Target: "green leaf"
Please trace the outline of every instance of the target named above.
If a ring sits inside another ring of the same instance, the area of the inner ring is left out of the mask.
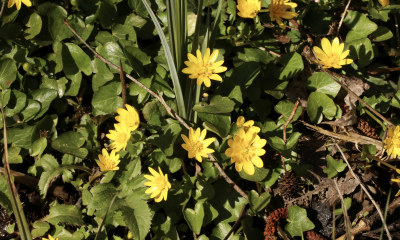
[[[196,185],[197,189],[193,190],[192,195],[193,198],[199,202],[209,201],[210,200],[214,197],[215,193],[214,189],[212,185],[206,181],[199,179],[196,183]]]
[[[43,118],[36,124],[32,134],[31,135],[31,142],[32,144],[37,140],[42,137],[43,137],[43,134],[47,132],[47,133],[50,138],[51,134],[51,131],[53,127],[53,118],[49,115],[47,115]]]
[[[396,107],[396,108],[400,108],[400,90],[398,91],[397,92],[391,100],[390,105]]]
[[[312,92],[316,91],[327,95],[332,98],[335,98],[339,91],[341,87],[340,84],[337,83],[326,74],[326,73],[322,72],[318,72],[309,77],[305,84],[308,90]]]
[[[33,38],[39,34],[42,28],[42,20],[40,16],[36,13],[32,13],[29,18],[28,22],[26,24],[27,29],[25,30],[23,35],[25,39],[29,40]]]
[[[263,168],[259,168],[255,167],[255,171],[253,175],[250,175],[246,173],[242,168],[242,171],[238,173],[241,177],[247,180],[257,182],[262,181],[268,174],[270,170],[268,169]]]
[[[299,139],[301,135],[302,134],[298,132],[294,132],[289,138],[286,143],[284,142],[282,138],[276,136],[268,138],[268,144],[270,144],[270,146],[279,151],[285,156],[289,156],[291,155],[291,151],[296,147],[298,139]]]
[[[147,235],[150,229],[152,212],[151,214],[150,209],[145,201],[138,199],[131,200],[130,201],[129,207],[124,207],[126,206],[120,208],[125,222],[127,226],[132,233],[135,239],[144,240]]]
[[[387,27],[383,26],[378,26],[377,30],[376,31],[372,33],[374,43],[375,42],[379,42],[387,40],[393,37],[393,34]]]
[[[281,80],[286,80],[293,77],[301,71],[303,70],[304,66],[303,61],[301,55],[296,52],[286,54],[280,59],[279,63],[283,66],[280,73],[278,78]]]
[[[263,231],[259,228],[253,227],[253,218],[249,216],[246,216],[242,222],[243,229],[246,239],[251,240],[262,239],[264,238]]]
[[[85,158],[89,151],[85,148],[80,148],[85,142],[85,140],[81,133],[70,131],[60,135],[53,141],[51,147],[60,152],[69,154],[73,156],[81,158]]]
[[[203,226],[205,226],[212,222],[218,215],[218,213],[216,209],[209,203],[207,202],[203,202],[204,212]]]
[[[134,96],[138,96],[138,103],[140,104],[146,102],[150,96],[150,93],[146,90],[137,84],[133,82],[131,82],[129,86],[129,95]],[[142,83],[144,85],[149,88],[151,88],[153,78],[141,78],[137,80]]]
[[[114,19],[118,17],[117,9],[114,3],[110,0],[105,0],[107,1],[101,1],[99,9],[96,15],[98,14],[98,17],[101,24],[104,29],[108,29],[113,25],[114,21]]]
[[[122,172],[121,176],[119,179],[119,181],[121,185],[126,183],[137,176],[141,173],[141,163],[139,159],[135,159],[137,160],[132,161],[126,166],[126,170]]]
[[[27,98],[25,94],[21,92],[16,90],[12,90],[10,95],[10,99],[5,110],[5,114],[7,117],[11,117],[21,112],[24,107],[25,107],[27,102]]]
[[[90,66],[91,60],[87,54],[78,46],[72,43],[64,43],[62,47],[62,52],[63,70],[66,75],[74,75],[81,71],[85,73],[85,75],[90,76],[92,73],[91,64]]]
[[[20,155],[19,154],[21,150],[21,148],[15,147],[10,147],[8,150],[8,155],[9,159],[8,160],[10,164],[18,164],[23,162],[22,156]],[[4,162],[4,153],[3,155],[3,164]]]
[[[60,41],[66,38],[72,37],[74,35],[73,34],[69,28],[64,24],[62,20],[67,18],[68,15],[66,10],[60,6],[56,6],[47,14],[48,18],[48,29],[54,41]]]
[[[132,10],[136,10],[135,11],[139,16],[144,17],[148,17],[148,11],[147,13],[146,8],[142,1],[143,0],[128,0],[128,4],[131,9],[132,7]]]
[[[183,214],[185,219],[189,226],[191,230],[197,234],[200,234],[201,228],[203,223],[204,215],[204,208],[202,203],[201,202],[197,202],[194,209],[186,208]]]
[[[220,222],[213,230],[211,237],[210,235],[210,240],[217,240],[224,239],[232,228],[232,226],[226,222]],[[228,239],[226,240],[238,240],[241,238],[233,233],[232,233]]]
[[[261,65],[257,62],[246,62],[248,63],[244,63],[238,67],[230,69],[230,70],[226,72],[225,76],[230,80],[243,87],[246,86],[251,85],[251,84],[261,71]]]
[[[320,123],[323,119],[323,115],[327,118],[331,120],[335,116],[337,111],[337,107],[331,98],[326,95],[326,94],[318,92],[314,92],[309,95],[309,96],[307,104],[307,113],[313,123]]]
[[[270,201],[271,199],[271,195],[267,192],[265,192],[260,195],[254,190],[251,190],[249,195],[248,195],[250,206],[255,212],[258,212],[265,208]]]
[[[158,169],[159,166],[163,172],[169,172],[174,173],[181,169],[181,162],[178,158],[173,156],[169,157],[162,153],[160,149],[156,149],[151,155],[151,157],[150,166],[154,169]]]
[[[274,110],[278,113],[283,115],[283,120],[286,122],[289,118],[293,110],[295,105],[295,101],[287,99],[279,102],[274,108]],[[297,120],[299,116],[300,116],[302,112],[302,108],[300,104],[297,108],[292,120],[289,122],[291,123]]]
[[[367,38],[363,38],[361,39],[355,40],[351,42],[350,42],[346,45],[345,50],[349,49],[350,51],[349,57],[354,60],[358,60],[359,66],[364,67],[368,65],[373,61],[374,57],[374,51],[371,43],[369,39]]]
[[[1,206],[5,208],[9,211],[12,211],[12,205],[11,203],[9,194],[7,186],[7,182],[3,174],[0,174],[0,202]]]
[[[34,142],[33,143],[31,149],[31,156],[39,156],[39,158],[44,151],[47,146],[47,138],[42,137]]]
[[[214,221],[216,224],[222,222],[233,222],[237,220],[241,211],[243,204],[249,203],[242,197],[223,179],[218,179],[214,185],[213,183],[215,193],[216,193],[213,199],[208,202],[218,211],[219,215]]]
[[[206,129],[214,132],[223,138],[227,136],[229,132],[230,128],[230,122],[231,124],[230,118],[230,114],[214,114],[198,112],[198,116],[204,121],[203,125]]]
[[[45,233],[50,229],[50,225],[46,222],[36,221],[32,224],[32,227],[35,229],[32,229],[31,234],[33,238],[42,237],[40,236],[45,236]]]
[[[13,144],[13,146],[28,149],[32,148],[31,147],[31,136],[34,129],[34,126],[30,126],[26,124],[21,124],[11,129],[7,129],[7,136],[8,144]]]
[[[47,221],[53,225],[57,225],[59,223],[64,223],[76,226],[77,225],[85,225],[85,223],[82,218],[82,214],[80,210],[76,206],[72,205],[66,205],[62,204],[62,205],[57,204],[49,209],[50,214],[46,216],[39,221],[43,222]]]
[[[379,94],[381,95],[377,98],[374,94],[371,98],[370,96],[369,98],[364,96],[363,99],[366,103],[381,113],[386,113],[389,109],[391,100],[386,98],[383,94]],[[364,108],[365,106],[361,102],[357,109],[360,111],[360,114],[364,114],[365,113]],[[392,98],[395,99],[395,98],[396,97]]]
[[[359,39],[367,37],[370,34],[377,30],[378,26],[373,22],[368,19],[364,14],[356,11],[349,11],[346,15],[343,22],[347,27],[351,29],[349,33],[347,34],[346,38],[346,42],[350,42]]]
[[[135,42],[136,42],[136,33],[133,27],[132,26],[124,25],[117,23],[112,26],[112,30],[113,36],[117,37],[118,39],[129,40]]]
[[[40,112],[41,108],[41,107],[40,103],[34,100],[30,99],[28,99],[26,107],[23,109],[21,113],[25,122],[29,121],[30,120],[35,117],[36,114]]]
[[[181,137],[180,135],[182,128],[179,122],[175,120],[171,119],[166,119],[164,123],[163,122],[163,127],[164,133],[161,135],[153,135],[148,138],[149,142],[150,142],[159,147],[163,153],[167,156],[172,156],[174,148],[174,144],[176,140],[176,139]]]
[[[49,108],[52,101],[56,98],[57,98],[58,94],[56,90],[48,89],[39,89],[34,91],[33,91],[28,94],[28,98],[33,98],[31,99],[35,100],[41,104],[41,108],[40,112],[35,115],[35,119],[37,119],[44,115],[43,114],[47,112]]]
[[[11,90],[9,89],[3,89],[5,90],[1,91],[0,100],[0,104],[4,107],[6,107],[10,99],[11,95]]]
[[[338,173],[338,172],[342,172],[347,166],[347,164],[342,161],[344,160],[341,159],[337,161],[332,158],[331,156],[327,156],[326,158],[327,162],[327,167],[323,170],[327,175],[328,173],[328,177],[331,178],[335,177]]]
[[[315,225],[312,222],[307,216],[307,214],[306,210],[300,207],[296,206],[290,206],[288,210],[288,219],[287,219],[289,223],[285,226],[285,232],[289,233],[289,235],[292,239],[295,236],[302,236],[304,231],[308,231],[314,229]]]
[[[245,62],[260,62],[266,64],[267,64],[273,60],[274,58],[266,51],[260,50],[262,49],[252,48],[244,48],[244,53],[239,52],[238,55],[238,59],[239,59]]]
[[[112,82],[108,84],[101,87],[100,87],[98,91],[94,93],[93,97],[92,102],[93,107],[97,109],[106,114],[116,112],[116,109],[122,107],[122,98],[118,96],[120,95],[122,90],[121,88],[121,84],[118,82]]]
[[[0,63],[0,87],[3,89],[9,88],[10,85],[15,81],[17,74],[17,68],[15,63],[14,60],[10,59],[6,58],[8,59],[1,60]]]
[[[100,46],[97,48],[97,52],[103,56],[105,58],[116,65],[116,66],[120,66],[120,59],[121,57],[121,61],[124,71],[129,74],[131,73],[133,69],[129,63],[129,62],[125,56],[120,46],[117,42],[109,42],[104,45],[105,46]],[[118,73],[115,69],[111,68],[111,72]]]
[[[229,113],[233,111],[235,103],[227,97],[223,97],[219,95],[217,95],[212,97],[209,104],[208,104],[204,102],[199,102],[194,105],[193,108],[194,111],[208,113]]]
[[[345,206],[347,211],[349,210],[351,206],[352,200],[352,199],[348,197],[344,199]],[[335,209],[335,214],[336,216],[339,215],[343,214],[343,208],[337,208],[339,209]]]
[[[137,47],[125,46],[124,51],[125,55],[133,69],[139,76],[144,76],[144,71],[143,66],[147,65],[151,63],[150,59],[152,58],[148,56],[147,55],[147,54],[142,51],[138,48]]]

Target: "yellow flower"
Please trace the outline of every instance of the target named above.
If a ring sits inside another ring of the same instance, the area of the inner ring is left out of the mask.
[[[108,135],[107,133],[106,137],[114,141],[111,144],[111,148],[116,150],[115,151],[117,152],[123,149],[124,151],[126,148],[127,143],[131,137],[130,130],[124,123],[120,123],[118,124],[114,124],[115,130],[110,130]]]
[[[396,182],[400,182],[400,179],[391,179],[391,181]],[[400,195],[400,189],[397,194],[394,196],[396,197]]]
[[[252,120],[248,120],[250,121],[245,122],[245,118],[242,116],[240,116],[237,120],[237,122],[236,123],[238,127],[242,127],[246,133],[249,129],[250,130],[257,133],[260,132],[261,129],[259,127],[255,126],[252,125],[254,125],[254,121]]]
[[[133,107],[127,104],[125,104],[125,106],[127,109],[122,108],[118,108],[116,112],[120,115],[115,117],[116,120],[121,123],[125,123],[125,124],[129,129],[130,127],[130,131],[133,131],[137,129],[139,125],[140,121],[139,114],[137,110]]]
[[[208,158],[207,152],[208,153],[212,153],[215,151],[212,149],[207,148],[213,141],[214,143],[215,138],[211,138],[205,139],[207,131],[206,129],[202,130],[200,134],[200,128],[198,128],[195,132],[191,127],[189,130],[189,138],[182,134],[181,135],[185,143],[181,145],[183,148],[188,151],[188,157],[191,158],[195,158],[200,162],[202,162],[202,157]]]
[[[272,0],[270,6],[269,5],[270,12],[270,16],[272,21],[276,20],[279,25],[282,29],[285,29],[285,26],[283,22],[282,23],[282,18],[287,19],[291,19],[297,16],[298,16],[298,14],[289,10],[298,6],[296,5],[298,4],[289,2],[289,0]]]
[[[48,239],[46,238],[42,238],[42,240],[53,240],[55,239],[50,235],[48,235]],[[58,240],[58,238],[57,238],[54,240]]]
[[[159,202],[163,200],[161,199],[167,200],[167,197],[168,191],[171,187],[171,185],[168,180],[167,174],[163,175],[162,171],[161,170],[159,166],[159,173],[152,168],[150,166],[148,169],[153,176],[149,175],[145,175],[143,176],[147,179],[151,181],[150,182],[146,182],[144,183],[145,185],[151,187],[144,192],[147,194],[151,194],[150,198],[154,198],[156,202]]]
[[[113,149],[110,154],[110,156],[107,151],[107,150],[103,148],[102,151],[102,155],[100,154],[98,155],[99,159],[100,162],[96,162],[99,166],[101,171],[112,171],[119,170],[119,167],[117,167],[120,161],[119,158],[120,156],[115,154],[115,152]]]
[[[322,49],[316,46],[313,48],[320,62],[323,66],[323,68],[332,68],[332,67],[340,69],[342,64],[343,65],[351,64],[354,61],[351,59],[345,59],[348,55],[350,51],[351,50],[347,50],[343,52],[344,47],[344,43],[340,44],[339,43],[339,39],[336,37],[333,41],[332,46],[330,42],[327,38],[323,38],[321,42]],[[318,63],[317,59],[315,62]]]
[[[396,126],[395,130],[391,127],[389,127],[388,136],[386,140],[384,140],[385,145],[384,148],[387,149],[388,155],[388,156],[392,155],[393,158],[395,158],[399,155],[400,157],[400,126]]]
[[[229,148],[225,152],[226,156],[231,157],[231,162],[235,164],[235,168],[239,173],[243,168],[246,173],[250,175],[253,175],[255,171],[254,165],[259,168],[263,168],[263,161],[259,156],[265,155],[265,150],[261,148],[263,148],[267,142],[265,139],[260,139],[256,132],[250,131],[246,132],[241,128],[233,139],[228,140]]]
[[[31,7],[32,5],[31,1],[29,0],[9,0],[8,4],[8,8],[11,8],[15,3],[17,10],[20,10],[21,6],[21,2],[24,3],[27,7]]]
[[[256,16],[261,9],[261,1],[255,0],[238,0],[238,2],[237,9],[239,10],[238,15],[243,18],[252,18],[256,17]]]
[[[384,7],[387,7],[385,6],[389,5],[389,0],[378,0],[380,4]]]
[[[188,66],[181,71],[186,74],[190,74],[189,78],[193,79],[197,79],[197,85],[201,85],[204,81],[205,87],[210,87],[211,83],[210,79],[218,81],[222,81],[222,79],[217,73],[225,72],[228,68],[221,66],[224,62],[223,60],[215,62],[217,58],[219,51],[215,49],[210,56],[210,50],[208,47],[203,57],[202,58],[200,50],[197,50],[196,53],[197,57],[196,57],[190,53],[187,54],[189,61],[185,61],[185,63]]]

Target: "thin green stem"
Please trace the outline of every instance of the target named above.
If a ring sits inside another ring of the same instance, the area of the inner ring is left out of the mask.
[[[104,174],[106,172],[101,172],[97,174],[90,179],[88,183],[89,185],[95,180]]]
[[[388,163],[383,161],[377,157],[374,156],[369,154],[366,154],[366,156],[376,161],[389,167],[390,168],[391,168],[397,171],[398,172],[400,172],[400,169]]]
[[[365,108],[364,107],[364,111],[379,124],[382,126],[383,130],[386,130],[386,126],[373,114],[367,109]]]

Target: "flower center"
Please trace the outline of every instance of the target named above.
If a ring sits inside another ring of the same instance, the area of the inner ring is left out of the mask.
[[[339,65],[340,61],[340,54],[336,53],[333,53],[329,56],[328,56],[331,63],[331,65]]]
[[[121,143],[119,144],[127,142],[130,138],[130,134],[122,133],[117,133],[117,135],[116,142]]]
[[[392,141],[393,146],[396,148],[400,148],[400,136],[393,136]]]
[[[155,183],[154,190],[159,188],[162,189],[164,188],[166,184],[165,183],[165,179],[163,177],[159,177],[155,179],[154,182]]]
[[[204,77],[209,77],[213,74],[212,63],[209,63],[207,64],[203,67],[198,68],[197,73],[198,71],[198,74]]]
[[[195,152],[200,152],[203,148],[203,144],[202,142],[198,142],[192,145],[192,151]]]
[[[105,168],[108,169],[113,169],[115,164],[110,160],[108,158],[107,160],[104,164]]]

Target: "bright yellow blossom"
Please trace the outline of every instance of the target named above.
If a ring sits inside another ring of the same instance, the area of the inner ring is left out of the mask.
[[[187,56],[189,61],[185,61],[185,63],[188,66],[181,71],[186,74],[190,74],[189,78],[193,79],[197,79],[197,85],[201,85],[204,81],[205,87],[210,87],[211,83],[210,79],[218,81],[222,81],[222,79],[217,73],[225,72],[228,68],[221,66],[224,62],[223,60],[215,62],[217,58],[219,51],[215,49],[210,56],[210,50],[211,49],[207,48],[203,57],[198,49],[196,52],[197,58],[189,52]]]
[[[344,47],[344,43],[340,44],[339,43],[339,39],[336,37],[333,41],[332,46],[330,42],[327,38],[323,38],[321,42],[322,49],[316,46],[313,48],[320,62],[323,66],[323,68],[331,68],[333,67],[339,69],[344,65],[350,64],[354,61],[351,59],[345,59],[348,55],[350,51],[351,50],[347,50],[343,52]],[[317,59],[315,62],[318,63]]]
[[[243,169],[249,175],[253,175],[255,171],[254,165],[259,168],[263,168],[263,162],[260,156],[264,155],[266,151],[262,148],[266,145],[267,141],[264,139],[260,139],[256,132],[250,131],[246,133],[243,129],[239,129],[238,134],[233,137],[235,138],[228,140],[229,147],[224,153],[229,157],[231,157],[231,162],[235,164],[235,169],[239,172]]]
[[[48,235],[48,239],[46,238],[42,238],[42,240],[58,240],[58,238],[54,239],[51,235]]]
[[[127,104],[125,104],[126,109],[122,108],[118,108],[116,111],[120,115],[115,117],[116,120],[121,123],[125,123],[125,124],[129,129],[130,127],[130,131],[133,131],[137,129],[139,125],[140,121],[139,114],[137,110],[133,107]]]
[[[215,138],[211,138],[205,139],[207,131],[206,129],[202,130],[200,134],[200,128],[198,128],[195,132],[191,127],[189,130],[189,138],[182,134],[181,135],[185,143],[181,145],[183,148],[188,151],[188,157],[191,158],[195,158],[200,162],[202,162],[202,157],[208,158],[208,153],[212,153],[215,151],[212,149],[207,148],[213,141],[214,143]]]
[[[167,200],[167,197],[168,191],[171,187],[171,185],[168,180],[167,174],[163,175],[162,171],[161,170],[159,166],[159,173],[152,168],[150,166],[148,169],[152,175],[145,175],[143,176],[147,179],[151,181],[149,182],[145,182],[144,185],[151,187],[144,192],[147,194],[151,194],[150,198],[154,198],[156,202],[159,202],[163,200],[161,199]]]
[[[123,149],[124,151],[126,148],[127,143],[131,137],[130,130],[124,123],[120,123],[118,124],[114,124],[115,130],[110,130],[106,137],[112,140],[113,140],[111,147],[113,149],[117,152]]]
[[[384,140],[385,145],[384,148],[387,149],[388,156],[392,155],[393,158],[395,158],[399,155],[400,157],[400,126],[396,126],[395,130],[391,127],[389,127],[388,136],[386,140]]]
[[[106,149],[104,147],[102,150],[102,155],[100,154],[98,155],[99,159],[100,162],[96,162],[99,166],[101,171],[112,171],[119,170],[119,167],[117,167],[120,161],[119,158],[120,157],[118,154],[116,155],[114,150],[111,151],[110,156],[108,153]]]
[[[238,15],[243,18],[252,18],[256,17],[256,16],[261,9],[261,1],[255,0],[238,0],[238,2],[237,9],[239,10]]]
[[[272,0],[269,7],[270,11],[270,16],[272,21],[276,20],[279,25],[282,29],[285,29],[285,25],[282,21],[282,18],[287,19],[291,19],[297,16],[298,16],[298,14],[289,10],[298,6],[296,5],[298,4],[289,2],[289,0]]]
[[[254,125],[254,121],[252,120],[248,120],[250,121],[245,122],[245,118],[242,116],[240,116],[237,120],[237,122],[236,123],[238,127],[242,127],[246,133],[249,129],[250,130],[257,133],[260,132],[261,129],[259,127],[255,126],[252,125]]]
[[[24,3],[27,7],[31,7],[32,5],[31,1],[29,0],[9,0],[8,4],[8,8],[11,8],[15,3],[17,10],[20,10],[21,6],[21,2]]]
[[[400,182],[400,179],[391,179],[391,181],[396,182]],[[396,197],[400,195],[400,189],[396,195],[395,194]]]
[[[389,0],[378,0],[380,4],[384,7],[387,7],[385,6],[389,5]]]

